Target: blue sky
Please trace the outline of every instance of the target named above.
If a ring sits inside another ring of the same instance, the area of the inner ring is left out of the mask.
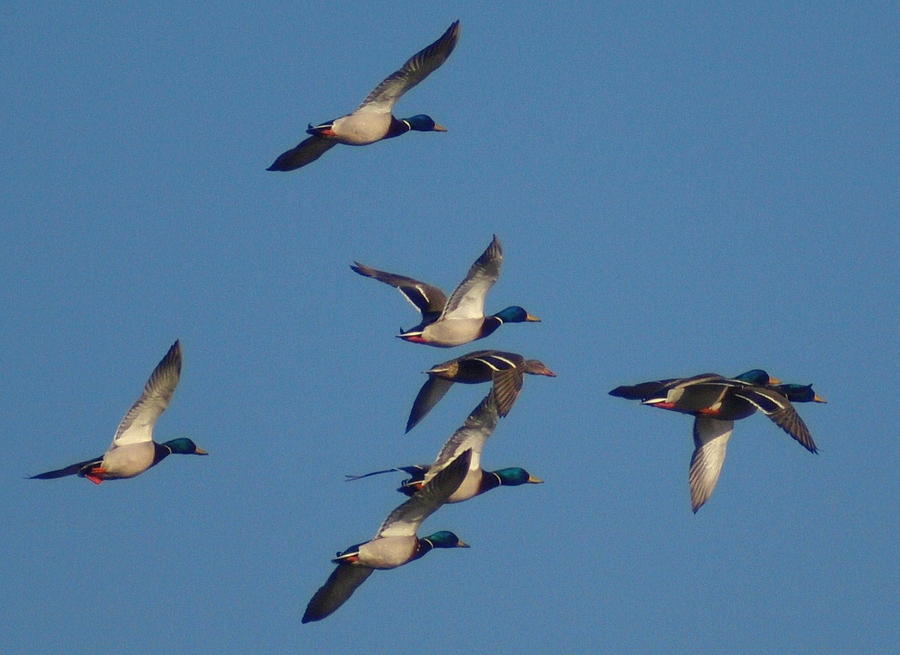
[[[898,13],[890,3],[753,3],[724,7],[671,3],[568,3],[505,10],[494,3],[394,3],[391,13],[367,4],[289,2],[186,8],[180,3],[6,4],[0,22],[3,222],[0,226],[2,413],[8,464],[0,488],[4,500],[0,646],[4,653],[183,652],[494,652],[886,652],[897,644],[897,407],[892,399],[898,350],[897,101]],[[505,247],[504,271],[486,303],[491,311],[519,303],[544,322],[509,326],[471,347],[500,348],[542,359],[559,378],[532,378],[484,450],[486,467],[524,466],[547,484],[500,490],[435,513],[422,530],[452,529],[473,548],[438,552],[399,570],[376,573],[337,614],[301,627],[301,610],[330,572],[333,552],[369,538],[402,498],[385,476],[346,484],[343,475],[430,460],[487,389],[456,388],[411,434],[402,435],[408,410],[429,366],[461,353],[401,342],[392,335],[419,319],[393,290],[350,272],[353,259],[452,289],[495,232]],[[790,382],[813,383],[830,404],[799,407],[822,453],[812,456],[760,415],[738,422],[716,493],[695,517],[688,506],[690,419],[607,396],[618,384],[711,371],[732,375],[759,366]],[[350,112],[380,80],[459,17],[461,42],[445,65],[399,102],[398,115],[429,113],[450,132],[413,134],[364,148],[337,147],[308,168],[284,175],[264,171],[274,157],[300,140],[306,125]],[[30,481],[23,477],[100,454],[152,369],[176,337],[185,349],[181,384],[156,429],[158,441],[188,434],[212,456],[171,458],[141,477],[95,486],[84,480]]]

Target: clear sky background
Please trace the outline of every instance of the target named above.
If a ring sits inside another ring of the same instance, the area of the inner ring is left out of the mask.
[[[0,234],[0,429],[5,447],[0,645],[3,653],[319,653],[477,652],[857,653],[890,651],[898,642],[898,217],[898,10],[894,3],[579,3],[502,8],[496,3],[226,3],[193,7],[168,3],[5,3],[0,10],[0,186],[4,202]],[[406,437],[402,428],[426,367],[478,347],[511,350],[544,360],[560,377],[527,379],[523,395],[486,446],[486,467],[524,466],[547,484],[499,490],[435,513],[422,532],[452,529],[473,548],[437,552],[395,571],[376,572],[346,605],[321,623],[300,625],[301,610],[331,571],[334,552],[369,538],[403,497],[393,491],[400,475],[344,483],[345,474],[429,461],[488,388],[458,387]],[[812,456],[759,414],[737,424],[718,489],[696,516],[690,512],[687,481],[692,419],[607,396],[619,384],[712,371],[732,375],[757,366],[791,382],[813,383],[830,404],[798,406],[822,452]],[[507,326],[485,340],[450,351],[405,343],[393,336],[419,318],[395,291],[349,271],[352,259],[452,289],[496,232],[505,247],[504,272],[488,298],[489,311],[519,303],[544,322]],[[461,42],[445,65],[399,102],[397,115],[431,114],[448,133],[416,133],[364,148],[337,147],[309,167],[285,175],[264,170],[277,155],[302,139],[305,126],[350,112],[376,84],[459,17]],[[170,458],[141,477],[96,486],[78,478],[36,482],[22,478],[102,453],[152,369],[177,337],[185,349],[181,384],[156,429],[158,441],[189,435],[212,456]]]

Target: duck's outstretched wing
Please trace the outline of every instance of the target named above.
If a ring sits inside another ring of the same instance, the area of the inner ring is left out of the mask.
[[[179,380],[182,362],[182,355],[179,341],[176,340],[154,370],[145,385],[143,393],[124,416],[117,429],[111,447],[117,447],[130,444],[147,442],[151,441],[154,425],[169,403]]]
[[[394,105],[400,97],[424,79],[443,64],[452,52],[459,38],[461,28],[458,21],[454,21],[436,41],[418,52],[405,62],[401,68],[387,77],[372,90],[354,113],[391,113]]]
[[[817,453],[817,448],[807,426],[789,400],[781,394],[771,389],[753,386],[734,390],[735,395],[749,402],[762,412],[792,437],[812,453]]]
[[[425,476],[424,482],[426,486],[445,468],[465,451],[472,451],[472,456],[469,469],[477,469],[480,465],[480,455],[486,441],[496,427],[498,420],[497,406],[492,390],[472,412],[467,418],[463,426],[457,429],[445,443],[434,461]]]
[[[316,135],[307,138],[293,148],[282,153],[266,170],[271,171],[292,171],[304,166],[316,160],[339,142]]]
[[[30,479],[53,479],[78,474],[85,468],[92,468],[101,464],[103,457],[101,456],[96,458],[83,461],[60,469],[39,474],[30,477]]]
[[[689,473],[689,482],[692,508],[694,513],[708,500],[716,486],[725,458],[728,441],[733,433],[733,421],[727,421],[706,417],[696,417],[694,422],[693,437],[695,448],[691,458]]]
[[[458,457],[406,501],[391,512],[379,528],[376,537],[415,536],[419,525],[442,505],[456,490],[467,475],[472,454],[469,449]]]
[[[372,573],[374,569],[364,566],[343,563],[338,565],[326,581],[316,592],[309,602],[302,618],[302,624],[323,619],[339,608]]]
[[[375,279],[398,289],[407,300],[422,313],[423,324],[436,320],[443,310],[446,303],[446,296],[439,288],[408,277],[378,270],[364,265],[355,261],[351,268],[357,274]]]
[[[453,385],[453,381],[438,377],[434,375],[429,375],[428,379],[421,387],[414,401],[406,426],[407,433],[421,421],[442,398]]]
[[[502,248],[498,238],[494,235],[492,241],[486,249],[470,268],[465,278],[453,292],[447,302],[440,319],[461,319],[482,318],[484,314],[484,306],[485,298],[490,289],[499,277],[502,263]]]
[[[505,417],[511,409],[522,389],[524,380],[524,369],[521,363],[520,364],[511,366],[495,371],[493,375],[493,392],[496,401],[497,411],[500,417]]]

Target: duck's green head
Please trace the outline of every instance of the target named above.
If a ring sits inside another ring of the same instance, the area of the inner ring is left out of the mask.
[[[534,484],[543,483],[543,480],[531,475],[525,470],[519,467],[512,467],[498,470],[493,472],[500,480],[501,486],[517,486],[528,483]]]
[[[460,540],[453,532],[447,531],[440,531],[423,538],[423,540],[428,542],[435,548],[468,548],[469,545]]]
[[[792,384],[783,384],[773,387],[776,391],[782,394],[792,402],[810,402],[827,403],[825,399],[817,395],[812,388],[812,384],[808,385]]]
[[[493,315],[498,318],[503,322],[507,323],[526,322],[540,322],[539,318],[530,314],[523,308],[519,306],[509,306]]]
[[[208,455],[208,452],[200,448],[189,438],[178,438],[164,443],[160,445],[167,447],[173,454],[185,454]]]
[[[761,386],[774,385],[779,384],[780,380],[769,375],[765,370],[759,369],[753,369],[736,376],[734,379],[740,380],[752,384]]]
[[[411,130],[420,131],[432,131],[445,132],[448,130],[437,123],[428,115],[419,114],[405,119],[403,119],[409,126]]]

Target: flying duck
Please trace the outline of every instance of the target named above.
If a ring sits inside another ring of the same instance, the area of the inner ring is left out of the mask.
[[[502,247],[495,234],[490,244],[470,268],[465,278],[447,299],[443,292],[438,288],[411,278],[381,271],[356,262],[350,268],[358,274],[375,279],[398,289],[422,314],[422,321],[415,327],[396,336],[407,341],[439,347],[451,347],[461,345],[488,336],[504,323],[521,322],[536,322],[541,320],[518,306],[508,307],[490,316],[484,316],[484,304],[487,293],[499,277],[502,260]]]
[[[333,561],[337,566],[322,587],[318,589],[309,602],[302,619],[302,623],[321,620],[337,610],[372,573],[376,569],[389,569],[404,565],[423,556],[435,548],[469,547],[452,532],[440,531],[423,538],[416,536],[419,525],[442,505],[457,488],[467,474],[471,452],[462,454],[426,485],[388,515],[372,540],[352,546],[339,553]]]
[[[420,114],[400,120],[392,115],[394,104],[407,92],[444,63],[455,47],[460,35],[459,21],[454,21],[440,38],[408,59],[401,68],[387,77],[369,94],[358,108],[351,113],[325,123],[308,126],[307,132],[310,136],[291,149],[281,154],[267,170],[272,171],[291,171],[311,163],[335,145],[340,144],[360,146],[395,137],[410,131],[432,131],[445,132],[446,128],[438,124],[428,115]]]
[[[609,392],[613,396],[641,400],[643,404],[694,415],[693,438],[695,448],[690,461],[689,478],[692,510],[696,513],[711,495],[717,483],[725,457],[727,445],[732,433],[734,421],[748,417],[758,410],[762,412],[810,452],[817,453],[817,448],[807,427],[793,406],[788,396],[792,394],[795,401],[825,401],[813,393],[811,397],[799,389],[800,385],[779,385],[779,381],[760,369],[754,369],[731,379],[712,373],[685,378],[654,381],[631,386],[621,386]]]
[[[105,480],[135,477],[158,463],[171,454],[185,454],[208,455],[189,438],[180,438],[162,443],[153,442],[152,436],[155,423],[168,405],[179,381],[182,359],[180,344],[177,339],[151,374],[141,395],[128,411],[120,423],[110,446],[104,455],[70,465],[64,468],[32,476],[31,479],[50,479],[73,475],[77,475],[99,485]]]

